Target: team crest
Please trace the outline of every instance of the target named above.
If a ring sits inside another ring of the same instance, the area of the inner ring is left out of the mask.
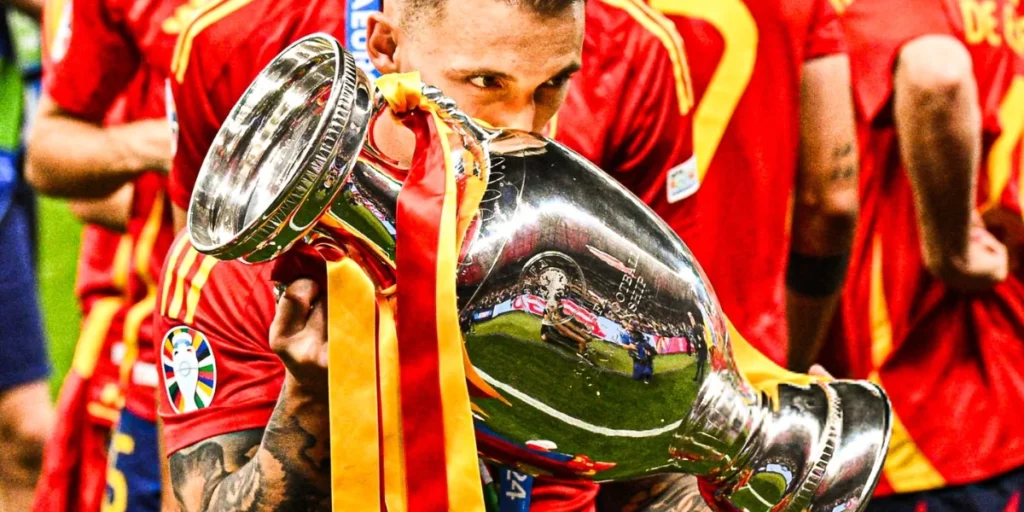
[[[695,155],[683,163],[668,171],[666,183],[667,198],[669,203],[674,203],[682,200],[692,195],[699,189],[700,185],[699,174]]]
[[[165,387],[173,410],[177,413],[187,413],[208,407],[213,401],[216,389],[217,373],[215,358],[210,343],[204,334],[187,326],[178,326],[165,333],[162,344],[162,368]]]

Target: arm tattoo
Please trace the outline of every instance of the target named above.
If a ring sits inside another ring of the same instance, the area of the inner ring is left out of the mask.
[[[832,161],[833,167],[829,176],[829,181],[844,181],[855,177],[857,173],[856,160],[851,161],[854,151],[854,146],[850,143],[845,143],[842,147],[833,149],[832,154]]]
[[[318,427],[327,427],[326,407],[313,406],[314,410],[296,414],[304,407],[286,403],[283,396],[266,428],[250,430],[214,437],[180,451],[170,457],[171,475],[179,507],[183,512],[276,511],[330,511],[330,481],[329,444],[325,434],[318,435]],[[307,414],[322,409],[322,417],[303,418]],[[312,429],[304,425],[307,419],[314,424]]]

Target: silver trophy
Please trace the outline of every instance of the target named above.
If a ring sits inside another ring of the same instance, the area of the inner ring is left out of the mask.
[[[572,151],[535,133],[481,127],[435,89],[424,85],[423,91],[462,142],[455,151],[459,176],[482,176],[489,183],[461,256],[457,285],[461,325],[472,366],[501,397],[473,398],[480,455],[528,473],[614,482],[667,472],[697,475],[707,503],[719,510],[842,512],[864,510],[880,474],[890,434],[890,407],[884,392],[873,383],[852,381],[780,386],[776,399],[756,390],[736,371],[726,321],[708,280],[684,244],[659,217],[609,176]],[[386,105],[335,38],[318,33],[293,44],[264,69],[231,112],[210,149],[199,177],[187,220],[197,250],[222,259],[268,261],[287,251],[355,250],[369,256],[364,263],[380,287],[391,285],[395,259],[395,207],[403,173],[366,142],[367,125]]]

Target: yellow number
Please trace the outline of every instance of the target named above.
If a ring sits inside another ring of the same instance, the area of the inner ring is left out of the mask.
[[[724,42],[723,54],[707,88],[695,112],[694,119],[694,147],[698,165],[699,178],[702,182],[714,157],[735,110],[751,79],[756,61],[759,33],[755,20],[742,0],[651,0],[651,6],[666,14],[682,16],[707,22],[719,32]]]
[[[112,456],[107,469],[107,493],[102,508],[102,512],[126,512],[128,493],[126,478],[116,467],[117,458],[121,455],[129,455],[134,452],[135,443],[131,436],[119,432],[115,432],[112,440],[111,447]]]
[[[1014,167],[1013,160],[1015,149],[1020,146],[1024,135],[1024,77],[1016,77],[1005,95],[1000,106],[999,116],[1002,132],[990,150],[988,160],[989,195],[984,210],[999,205],[1000,197],[1009,180]],[[1017,163],[1024,167],[1024,161]],[[1024,187],[1024,174],[1021,178]]]

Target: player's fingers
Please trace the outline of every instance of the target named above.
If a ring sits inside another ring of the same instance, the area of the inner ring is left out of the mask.
[[[288,285],[278,302],[275,317],[272,326],[272,334],[291,336],[302,330],[306,323],[311,308],[318,294],[318,286],[314,281],[307,279],[299,279]]]
[[[808,374],[812,376],[830,379],[834,377],[822,366],[818,364],[814,364],[809,368]]]
[[[326,299],[322,297],[312,303],[305,325],[305,329],[308,335],[313,336],[319,341],[318,345],[322,345],[326,343],[327,339],[326,318]]]

